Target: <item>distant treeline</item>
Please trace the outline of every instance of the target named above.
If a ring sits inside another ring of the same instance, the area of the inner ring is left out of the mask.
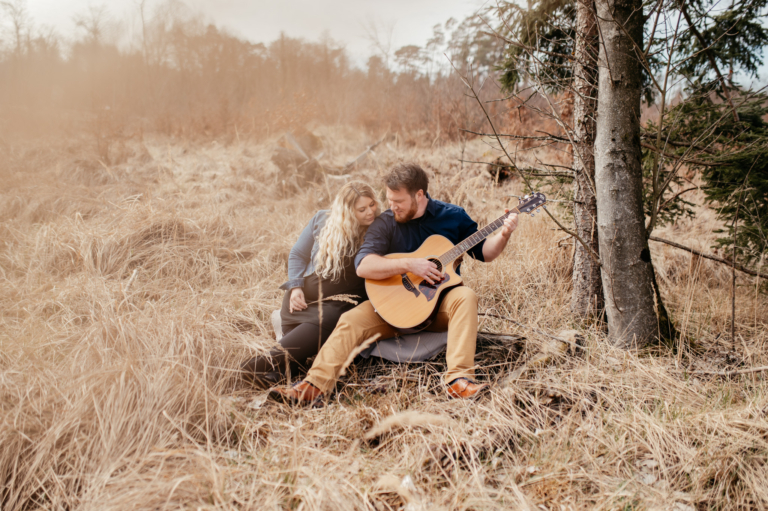
[[[355,124],[377,133],[388,129],[450,139],[462,136],[458,128],[475,127],[482,114],[464,95],[465,87],[450,63],[463,73],[470,69],[481,79],[492,78],[484,89],[489,98],[498,96],[494,67],[503,57],[504,45],[483,31],[476,18],[434,26],[434,35],[424,47],[408,46],[392,51],[385,29],[368,26],[374,52],[363,69],[353,65],[343,47],[328,37],[316,43],[284,36],[268,44],[249,42],[190,14],[182,3],[169,2],[150,9],[142,2],[137,9],[140,25],[132,41],[116,43],[116,26],[105,8],[92,8],[76,18],[77,34],[69,43],[55,32],[40,32],[29,17],[23,0],[0,2],[6,23],[0,65],[0,107],[4,112],[3,132],[39,132],[81,122],[103,134],[136,129],[183,135],[264,136],[310,122]]]

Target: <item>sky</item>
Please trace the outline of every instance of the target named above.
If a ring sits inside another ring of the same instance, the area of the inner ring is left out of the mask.
[[[432,34],[434,24],[442,24],[450,18],[461,20],[472,14],[489,0],[185,0],[184,2],[192,11],[200,13],[208,20],[238,36],[254,42],[270,42],[278,38],[281,32],[292,37],[301,37],[308,40],[318,40],[325,34],[344,45],[355,62],[362,64],[372,52],[370,43],[363,26],[375,23],[387,33],[386,27],[392,27],[392,50],[410,44],[423,46]],[[27,8],[36,27],[45,26],[53,28],[62,36],[71,36],[75,30],[73,17],[93,6],[105,5],[109,16],[124,21],[128,31],[135,30],[139,0],[111,0],[102,2],[90,0],[27,0]],[[147,10],[151,11],[161,0],[147,0]]]

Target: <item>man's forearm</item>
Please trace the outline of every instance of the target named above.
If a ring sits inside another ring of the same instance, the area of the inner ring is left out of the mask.
[[[409,271],[409,264],[410,258],[390,259],[374,254],[369,254],[361,261],[357,269],[357,275],[362,278],[378,280],[385,279],[395,275],[400,275]]]
[[[501,232],[486,239],[482,249],[485,262],[490,262],[496,258],[502,253],[508,242],[509,238],[504,236]]]

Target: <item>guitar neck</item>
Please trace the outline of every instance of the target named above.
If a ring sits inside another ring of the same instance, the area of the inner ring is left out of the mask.
[[[503,225],[505,220],[512,214],[521,212],[517,208],[513,208],[508,212],[504,214],[497,219],[456,245],[450,250],[442,255],[438,258],[444,267],[458,258],[485,239]]]

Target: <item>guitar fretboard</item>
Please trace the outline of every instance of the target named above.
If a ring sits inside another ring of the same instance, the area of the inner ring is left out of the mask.
[[[456,259],[486,238],[495,231],[501,227],[508,216],[514,213],[519,213],[518,208],[514,208],[503,215],[453,247],[452,249],[441,255],[438,259],[444,267]]]

